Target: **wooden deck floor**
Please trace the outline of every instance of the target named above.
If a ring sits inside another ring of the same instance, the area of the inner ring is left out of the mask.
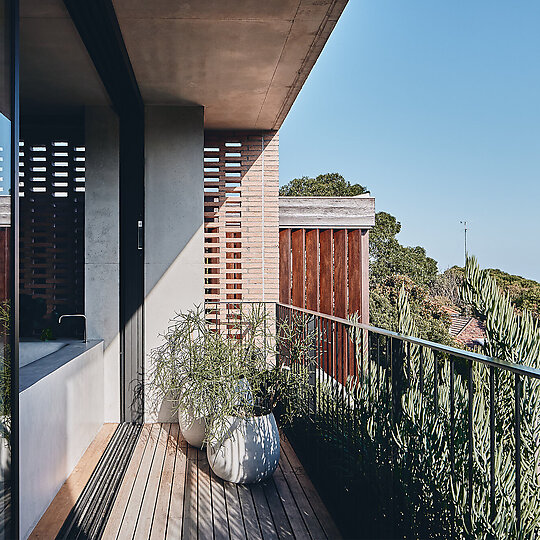
[[[224,482],[212,474],[204,451],[189,446],[180,435],[177,424],[148,424],[143,427],[102,537],[108,539],[226,539],[262,540],[284,538],[310,539],[341,538],[337,528],[287,440],[282,440],[280,464],[273,477],[264,483],[253,485],[238,485]]]

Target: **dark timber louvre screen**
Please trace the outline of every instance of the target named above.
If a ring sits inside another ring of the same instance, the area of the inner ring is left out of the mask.
[[[58,316],[65,313],[84,313],[84,208],[85,186],[85,150],[82,129],[70,129],[59,137],[51,136],[40,130],[23,131],[24,142],[20,142],[20,291],[23,296],[23,306],[27,306],[26,313],[22,313],[23,333],[37,336],[44,328],[56,328]],[[61,329],[64,335],[69,327]]]

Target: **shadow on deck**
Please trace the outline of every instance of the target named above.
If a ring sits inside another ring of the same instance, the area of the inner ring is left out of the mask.
[[[89,534],[75,526],[68,535],[61,534],[65,528],[64,524],[97,462],[111,438],[114,427],[109,424],[104,427],[53,501],[29,538],[66,538],[215,539],[312,539],[341,538],[337,528],[286,438],[282,437],[280,463],[273,477],[259,484],[239,485],[224,482],[212,473],[206,457],[206,453],[188,445],[179,433],[178,424],[145,424],[140,431],[132,454],[109,511],[107,521],[97,534]]]

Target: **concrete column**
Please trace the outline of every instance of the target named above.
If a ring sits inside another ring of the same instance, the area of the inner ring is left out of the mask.
[[[150,351],[162,342],[158,335],[166,331],[169,320],[177,313],[204,302],[204,219],[203,208],[204,188],[203,184],[204,116],[203,107],[148,106],[146,110],[145,141],[145,302],[144,310],[145,330],[145,371],[147,378],[151,376]],[[146,421],[171,421],[170,403],[158,404],[148,390],[145,394]]]
[[[104,370],[102,383],[104,391],[104,422],[120,422],[120,360],[119,319],[119,130],[117,116],[110,107],[87,107],[85,116],[86,161],[85,222],[85,309],[88,322],[88,339],[104,339]]]

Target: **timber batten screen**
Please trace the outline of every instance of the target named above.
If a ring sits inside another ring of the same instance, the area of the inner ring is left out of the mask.
[[[369,321],[369,290],[368,286],[369,248],[369,231],[356,229],[295,229],[281,228],[280,233],[280,302],[315,311],[344,318],[358,311],[362,322]]]
[[[367,193],[359,196],[349,197],[279,196],[279,302],[343,318],[358,312],[361,321],[367,323],[369,319],[369,230],[375,225],[375,199]]]
[[[205,131],[204,163],[205,293],[205,301],[278,301],[278,144],[278,133],[273,131]]]

